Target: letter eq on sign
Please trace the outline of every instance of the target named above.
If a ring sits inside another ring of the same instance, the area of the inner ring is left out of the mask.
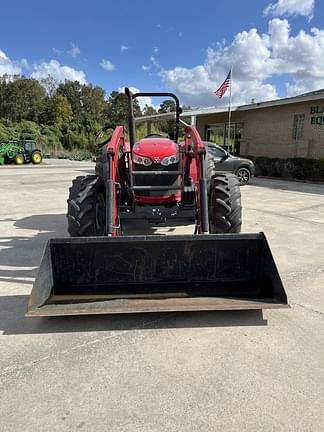
[[[324,112],[324,107],[316,106],[312,106],[310,109],[310,114],[312,114],[311,120],[311,124],[314,125],[324,125],[324,115],[315,115],[318,114],[323,114]]]

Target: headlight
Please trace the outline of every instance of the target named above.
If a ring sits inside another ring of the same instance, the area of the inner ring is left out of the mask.
[[[133,154],[133,161],[134,163],[146,166],[150,166],[152,163],[152,162],[149,158],[136,155],[137,154]]]
[[[178,154],[174,154],[176,155],[169,156],[162,159],[161,162],[162,165],[167,166],[179,162],[179,156]]]

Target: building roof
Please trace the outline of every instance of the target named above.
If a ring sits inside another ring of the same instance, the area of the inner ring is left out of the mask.
[[[313,101],[320,99],[324,99],[324,88],[319,90],[315,91],[292,97],[262,102],[252,103],[246,105],[236,106],[232,107],[232,111],[244,111],[249,110],[289,104]],[[186,114],[188,115],[203,115],[216,113],[221,112],[225,112],[229,109],[225,107],[221,109],[217,108],[212,108],[192,110]],[[184,116],[185,112],[181,115]]]
[[[244,111],[249,110],[260,109],[275,106],[285,105],[295,103],[314,101],[321,99],[324,99],[324,89],[321,89],[314,91],[303,94],[297,96],[274,100],[267,101],[263,102],[251,103],[246,105],[236,106],[231,107],[231,111]],[[225,107],[219,108],[212,107],[210,108],[193,109],[191,110],[185,111],[179,116],[183,118],[185,117],[198,116],[227,112],[229,107]],[[162,119],[168,119],[174,117],[174,113],[170,112],[172,113],[154,114],[156,115],[144,116],[136,119],[137,122],[147,121],[148,120],[157,118]]]

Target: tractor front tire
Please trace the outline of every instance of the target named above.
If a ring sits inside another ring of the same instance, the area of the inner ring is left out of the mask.
[[[14,160],[16,165],[23,165],[25,163],[25,159],[23,154],[21,153],[15,155]]]
[[[67,214],[68,222],[68,232],[72,237],[103,236],[105,233],[105,192],[103,183],[101,179],[95,175],[89,175],[85,176],[79,176],[73,180],[69,193]]]
[[[209,194],[208,198],[209,206],[209,217],[210,233],[214,234],[223,233],[238,233],[241,231],[242,217],[241,196],[240,185],[236,176],[232,173],[218,172],[215,171],[211,173],[209,181]]]

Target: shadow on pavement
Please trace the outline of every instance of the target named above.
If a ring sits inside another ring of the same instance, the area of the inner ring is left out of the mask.
[[[307,193],[311,194],[324,195],[324,184],[316,183],[305,183],[301,181],[295,181],[291,180],[291,181],[283,179],[277,179],[263,178],[257,177],[259,178],[254,178],[248,186],[272,189],[292,192]]]
[[[31,280],[24,280],[24,278],[34,278],[41,260],[44,248],[47,241],[51,238],[60,238],[68,236],[67,229],[67,220],[65,214],[43,214],[25,217],[15,221],[11,219],[6,221],[14,221],[15,230],[13,236],[0,237],[0,282],[10,282],[15,283],[32,284]],[[124,235],[137,235],[146,234],[151,235],[159,233],[166,234],[173,234],[179,224],[184,225],[191,225],[193,220],[183,219],[171,220],[164,224],[151,223],[146,220],[130,219],[123,222]],[[19,229],[41,231],[32,236],[24,235],[19,235]]]
[[[263,319],[263,314],[261,310],[241,311],[186,312],[157,313],[114,315],[76,316],[41,318],[43,317],[26,318],[24,315],[27,309],[28,296],[24,295],[16,295],[12,296],[0,296],[0,329],[5,335],[24,334],[58,333],[79,332],[116,331],[151,329],[197,328],[210,327],[253,326],[266,326],[268,321]]]
[[[32,283],[21,278],[34,278],[36,274],[41,258],[45,244],[49,238],[58,237],[67,237],[66,226],[66,214],[48,214],[46,215],[35,215],[27,217],[15,221],[14,226],[17,230],[13,236],[0,237],[0,261],[2,269],[0,271],[0,281],[19,283]],[[30,230],[36,230],[41,231],[32,236],[19,236],[19,229]]]

